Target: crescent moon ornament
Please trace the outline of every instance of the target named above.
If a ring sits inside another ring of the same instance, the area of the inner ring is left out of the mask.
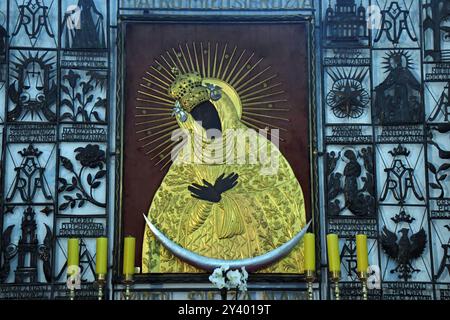
[[[181,260],[197,268],[211,272],[215,269],[224,265],[228,266],[232,269],[239,269],[243,267],[251,273],[264,268],[280,260],[289,254],[292,250],[300,241],[306,233],[311,223],[310,221],[305,227],[290,240],[277,248],[262,255],[256,257],[236,260],[230,260],[218,259],[202,256],[182,247],[169,239],[151,223],[144,213],[144,218],[151,231],[161,244],[175,256]]]

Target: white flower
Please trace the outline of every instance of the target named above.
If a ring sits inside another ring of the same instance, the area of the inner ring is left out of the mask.
[[[224,278],[214,278],[210,277],[209,279],[212,283],[214,285],[219,289],[227,288],[228,290],[228,285],[226,283]]]
[[[241,270],[242,275],[242,279],[246,282],[248,278],[248,273],[245,268],[246,267],[242,267]]]
[[[224,265],[220,267],[220,269],[223,273],[224,274],[229,270],[229,266],[228,265]]]
[[[240,269],[234,270],[230,270],[230,266],[224,265],[219,268],[215,269],[209,278],[212,284],[219,289],[232,289],[236,288],[240,291],[247,291],[247,286],[248,274],[244,266]]]
[[[222,267],[220,268],[216,268],[212,274],[209,278],[210,282],[219,289],[227,288],[228,289],[229,288],[226,282],[226,280],[224,276],[224,272],[222,271]]]
[[[226,275],[228,281],[231,288],[236,288],[240,286],[241,284],[241,272],[238,270],[234,270],[232,271],[228,271]]]
[[[239,291],[245,292],[246,290],[247,292],[247,284],[246,282],[242,282],[238,287]]]
[[[211,276],[212,277],[222,277],[223,279],[224,275],[224,274],[221,268],[216,268],[213,272]]]

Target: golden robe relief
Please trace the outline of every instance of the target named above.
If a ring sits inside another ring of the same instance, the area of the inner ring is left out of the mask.
[[[169,90],[170,94],[179,101],[178,107],[177,122],[180,128],[186,130],[194,142],[181,149],[176,160],[169,169],[153,199],[147,217],[170,239],[183,247],[203,256],[231,260],[258,256],[276,248],[288,241],[305,226],[305,208],[302,189],[289,164],[276,146],[262,135],[257,134],[259,143],[257,145],[258,155],[266,155],[266,162],[254,161],[254,146],[247,138],[243,144],[234,143],[241,134],[236,135],[236,130],[243,134],[256,132],[251,130],[241,121],[242,105],[238,94],[228,83],[216,78],[202,78],[192,73],[177,77]],[[203,272],[176,258],[157,241],[147,226],[144,235],[142,269],[143,273],[172,273]],[[304,264],[303,251],[300,243],[286,258],[259,272],[268,273],[302,273]],[[198,122],[199,112],[209,108],[220,121],[220,137],[209,137],[203,123]],[[223,191],[208,200],[202,199],[215,186]],[[216,151],[202,154],[197,151],[206,149]],[[215,88],[219,90],[220,98],[215,97]],[[233,164],[223,159],[232,156]]]

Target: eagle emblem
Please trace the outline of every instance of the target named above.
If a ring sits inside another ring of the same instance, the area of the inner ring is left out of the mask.
[[[412,278],[412,273],[422,271],[417,269],[412,266],[412,261],[421,257],[424,252],[426,245],[426,234],[423,228],[418,232],[409,237],[410,229],[404,228],[399,231],[401,235],[399,240],[396,234],[388,230],[385,225],[383,229],[380,240],[383,251],[391,258],[396,261],[397,267],[389,271],[392,273],[398,273],[399,279],[403,279],[405,282]]]

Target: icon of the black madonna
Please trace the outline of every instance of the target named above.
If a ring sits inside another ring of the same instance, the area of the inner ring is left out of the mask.
[[[275,69],[255,50],[244,48],[230,42],[207,40],[175,43],[161,51],[141,75],[133,104],[135,109],[134,126],[138,149],[133,151],[150,159],[141,166],[158,167],[161,173],[160,181],[154,188],[154,194],[146,195],[141,191],[139,197],[149,197],[146,212],[147,223],[142,239],[142,253],[141,264],[143,273],[191,273],[202,272],[215,264],[210,261],[226,262],[241,261],[249,270],[267,273],[287,273],[298,274],[303,272],[304,257],[300,240],[309,219],[306,214],[309,199],[304,196],[303,186],[309,187],[308,183],[302,183],[282,150],[288,142],[285,137],[294,118],[289,118],[291,109],[299,109],[308,114],[308,101],[291,101],[285,85]],[[309,149],[295,150],[308,156]],[[305,161],[303,170],[309,171],[309,163]]]

